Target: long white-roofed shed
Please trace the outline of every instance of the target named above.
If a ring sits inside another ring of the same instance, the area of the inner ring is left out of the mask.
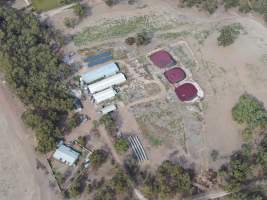
[[[108,88],[108,89],[102,91],[94,94],[93,97],[96,103],[100,103],[107,100],[112,98],[116,96],[115,95],[118,93],[112,88]]]
[[[62,162],[70,166],[72,166],[78,159],[80,154],[79,153],[75,151],[71,148],[63,144],[61,144],[58,149],[57,149],[53,155],[53,158]]]
[[[97,69],[93,70],[81,75],[81,80],[88,84],[93,82],[99,79],[111,76],[119,72],[119,69],[116,63],[110,63],[105,65],[104,65]]]
[[[94,94],[93,93],[99,92],[106,89],[107,88],[112,87],[112,86],[121,84],[126,81],[126,76],[125,78],[124,74],[120,73],[115,75],[99,81],[95,83],[88,85],[88,88],[90,92],[90,93]]]

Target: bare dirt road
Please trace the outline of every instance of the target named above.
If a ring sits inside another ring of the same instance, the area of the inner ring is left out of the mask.
[[[49,184],[49,175],[47,175],[41,170],[36,170],[36,157],[30,138],[31,134],[26,131],[20,118],[22,111],[22,107],[9,92],[4,84],[1,81],[0,86],[0,157],[0,200],[52,200],[61,199],[52,191],[52,187]]]

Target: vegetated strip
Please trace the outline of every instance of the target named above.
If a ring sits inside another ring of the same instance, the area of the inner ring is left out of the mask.
[[[66,117],[73,106],[73,99],[69,96],[67,87],[64,81],[70,73],[70,69],[61,64],[58,56],[56,52],[52,50],[52,47],[59,46],[55,36],[45,25],[41,24],[33,14],[28,14],[11,8],[3,7],[0,10],[0,62],[1,68],[5,73],[6,79],[19,98],[25,105],[27,110],[22,116],[25,123],[35,131],[38,145],[37,150],[44,153],[52,150],[55,146],[56,140],[63,137],[64,127],[63,115],[66,119]]]

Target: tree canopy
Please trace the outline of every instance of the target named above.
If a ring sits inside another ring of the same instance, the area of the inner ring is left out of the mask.
[[[0,12],[0,65],[5,74],[6,79],[21,100],[29,109],[23,116],[24,120],[29,127],[33,128],[36,132],[36,136],[38,144],[37,149],[43,152],[49,152],[55,145],[55,141],[60,135],[60,129],[59,122],[60,116],[65,115],[73,108],[73,100],[68,93],[68,89],[64,81],[71,72],[68,67],[60,63],[59,58],[53,48],[59,45],[53,32],[49,30],[46,25],[41,24],[33,14],[28,14],[11,8],[1,7]]]
[[[192,175],[186,170],[182,168],[179,164],[173,163],[170,161],[164,161],[158,168],[155,174],[155,176],[150,174],[149,174],[145,180],[145,182],[144,186],[142,190],[145,196],[150,199],[155,199],[159,196],[163,199],[167,199],[174,196],[178,193],[186,194],[191,193],[192,185]]]

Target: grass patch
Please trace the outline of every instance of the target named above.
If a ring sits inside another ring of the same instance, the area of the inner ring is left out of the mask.
[[[41,11],[45,11],[53,9],[58,7],[62,5],[60,2],[62,1],[60,0],[32,0],[32,5],[36,10]]]
[[[124,18],[112,20],[108,20],[100,24],[86,28],[84,31],[74,36],[73,41],[74,39],[74,44],[78,46],[83,45],[85,45],[90,42],[105,40],[113,38],[121,37],[125,37],[131,33],[135,33],[139,31],[145,30],[149,32],[154,32],[160,30],[164,30],[169,29],[174,27],[174,22],[172,21],[166,23],[161,23],[160,18],[160,16],[150,16],[144,15],[146,16],[141,16],[128,18]]]
[[[151,145],[156,147],[162,145],[162,140],[152,134],[145,134],[145,135],[149,141],[149,142]]]

